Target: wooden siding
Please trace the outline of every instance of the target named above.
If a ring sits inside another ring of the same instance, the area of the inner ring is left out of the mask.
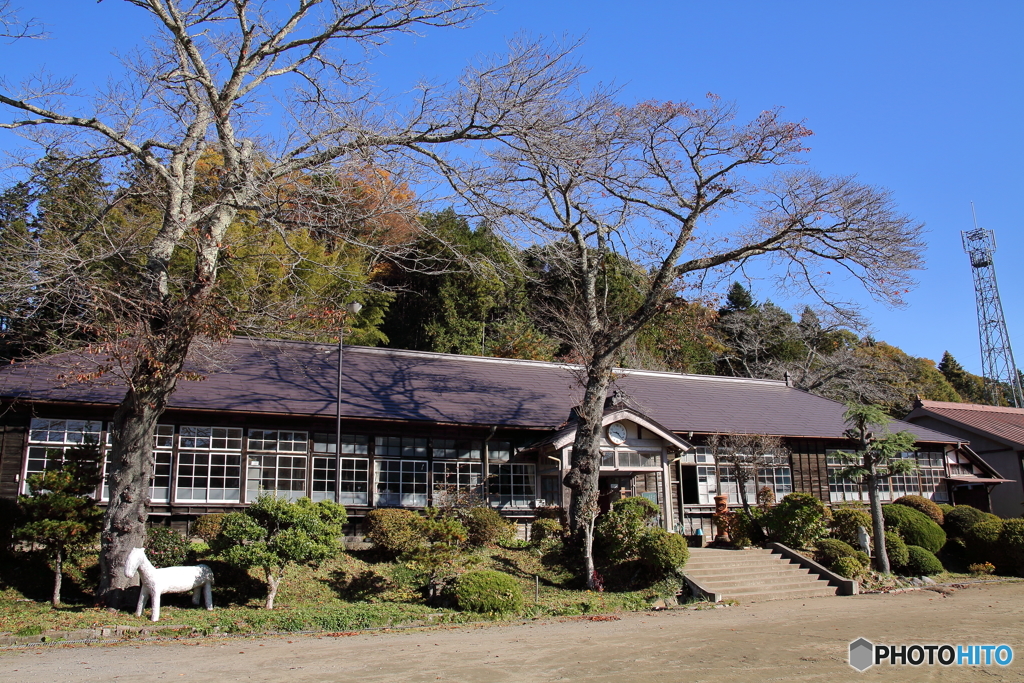
[[[818,441],[801,441],[790,441],[793,484],[794,491],[808,493],[827,503],[829,499],[829,486],[824,442]]]
[[[17,498],[27,430],[25,426],[9,425],[0,425],[0,499],[13,499]]]

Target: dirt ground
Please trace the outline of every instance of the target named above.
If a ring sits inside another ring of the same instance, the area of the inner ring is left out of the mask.
[[[576,618],[500,626],[493,625],[372,634],[203,639],[106,645],[40,647],[0,652],[0,682],[80,682],[113,680],[319,682],[488,682],[606,681],[651,682],[814,681],[1024,681],[1024,582],[966,588],[946,596],[931,591],[768,602],[715,609],[636,613],[605,621]],[[847,665],[848,643],[862,636],[878,644],[1009,644],[1016,656],[1010,666],[875,666],[860,674]]]

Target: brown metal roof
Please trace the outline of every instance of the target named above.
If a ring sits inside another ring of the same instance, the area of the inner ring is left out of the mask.
[[[1024,449],[1024,409],[973,404],[920,400],[915,405],[915,409],[908,415],[907,420],[926,415],[952,423],[1002,442],[1016,449]]]
[[[344,417],[553,429],[564,426],[581,394],[574,367],[560,364],[360,347],[345,347],[342,410]],[[842,438],[844,405],[786,386],[785,382],[644,371],[620,370],[615,384],[635,407],[672,431],[704,433],[737,431],[795,437]],[[334,416],[337,373],[336,346],[310,343],[236,339],[222,346],[213,360],[205,364],[202,381],[180,381],[168,407],[182,409],[242,411],[271,414]],[[0,397],[63,402],[118,403],[124,390],[117,381],[84,383],[62,381],[97,364],[100,359],[64,354],[39,363],[0,366]],[[894,422],[892,430],[908,429],[925,442],[956,443],[955,438],[908,423]]]

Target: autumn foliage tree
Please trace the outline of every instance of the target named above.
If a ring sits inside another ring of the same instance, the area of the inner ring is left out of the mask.
[[[127,583],[120,570],[132,548],[142,546],[152,468],[151,435],[199,339],[230,337],[238,325],[216,290],[221,268],[231,257],[240,222],[281,238],[269,248],[290,253],[289,237],[314,237],[320,242],[365,242],[365,207],[392,215],[408,211],[409,206],[385,207],[351,200],[365,198],[347,179],[383,186],[377,197],[398,197],[399,179],[366,170],[386,166],[390,173],[412,166],[411,159],[430,159],[428,149],[454,142],[489,139],[501,134],[499,123],[529,102],[539,100],[576,72],[560,49],[517,42],[508,55],[474,64],[451,89],[425,86],[415,91],[407,113],[387,107],[364,76],[366,63],[391,36],[427,28],[465,25],[480,7],[476,0],[413,0],[394,2],[303,0],[291,4],[251,0],[125,0],[126,11],[144,12],[155,28],[142,47],[123,59],[124,70],[92,98],[80,98],[69,79],[45,78],[0,91],[0,129],[16,131],[44,149],[60,149],[69,160],[100,160],[112,180],[99,212],[76,231],[44,244],[31,233],[0,257],[0,299],[47,295],[70,313],[59,318],[71,328],[99,328],[100,354],[81,378],[117,371],[127,390],[111,422],[110,495],[102,534],[100,598],[116,606]],[[278,129],[265,125],[267,109],[279,108],[290,123]],[[320,234],[288,231],[298,222]]]

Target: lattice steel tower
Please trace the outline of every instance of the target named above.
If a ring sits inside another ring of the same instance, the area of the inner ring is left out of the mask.
[[[996,247],[994,232],[976,226],[974,230],[962,232],[963,247],[970,259],[976,294],[979,331],[982,361],[982,372],[992,403],[998,406],[1004,400],[1011,406],[1024,408],[1024,394],[1012,352],[997,286],[993,257]]]

